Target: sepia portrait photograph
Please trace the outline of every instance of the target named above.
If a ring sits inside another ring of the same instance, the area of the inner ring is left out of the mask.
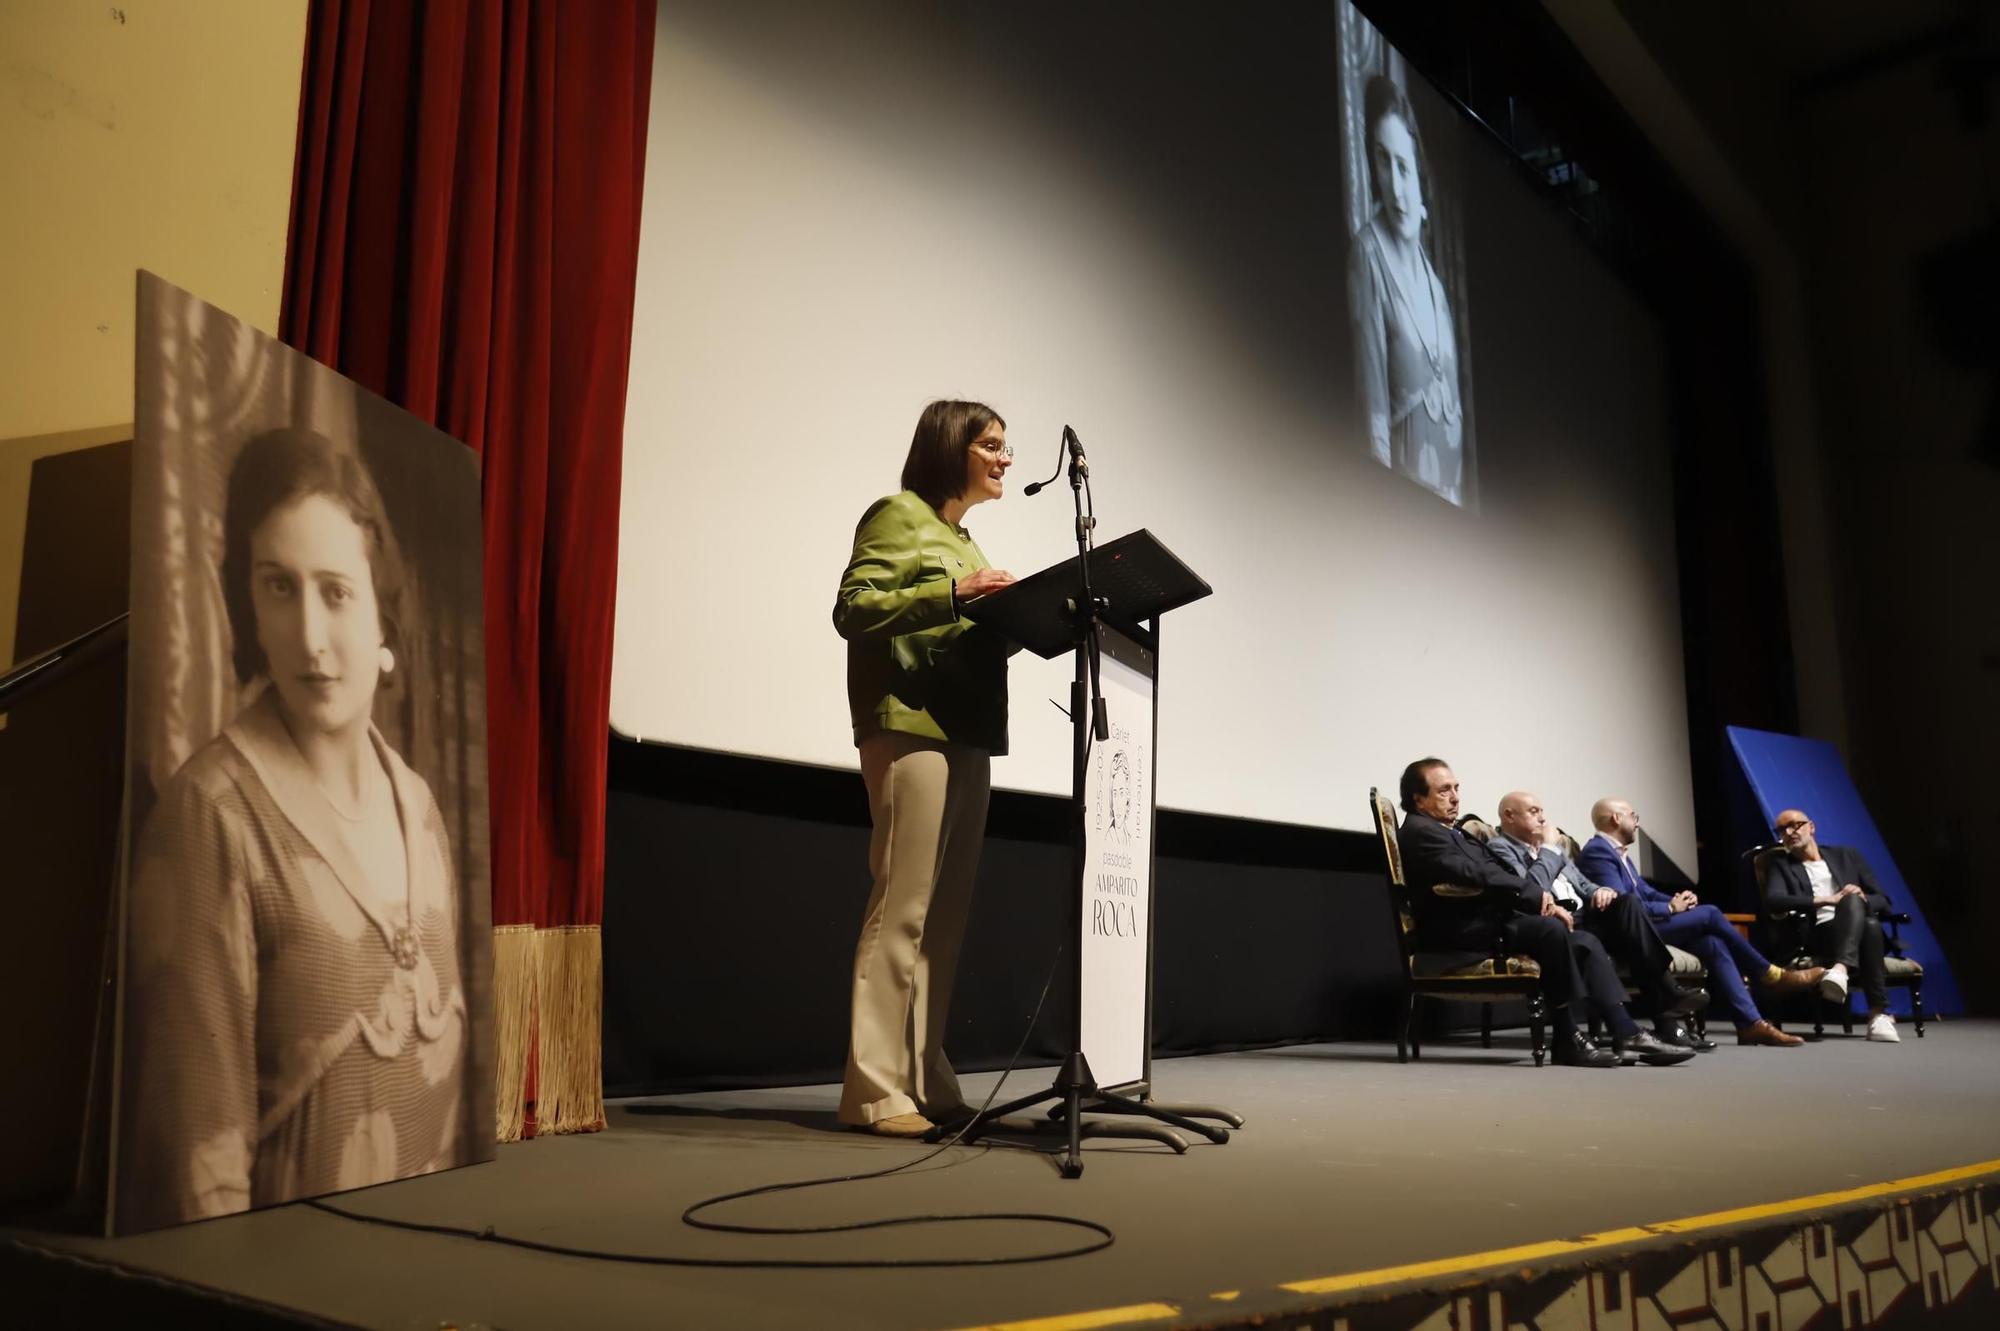
[[[1351,4],[1339,3],[1342,171],[1348,233],[1348,301],[1362,426],[1373,458],[1458,506],[1472,506],[1475,498],[1471,383],[1466,314],[1462,202],[1451,157],[1450,113],[1439,94],[1409,69],[1402,55]]]
[[[127,1233],[355,1188],[492,1158],[493,1150],[490,910],[479,470],[469,449],[319,364],[148,273],[139,293],[126,833],[112,1199],[114,1232]]]

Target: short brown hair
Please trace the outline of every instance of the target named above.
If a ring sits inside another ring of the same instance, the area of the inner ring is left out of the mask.
[[[995,410],[979,402],[941,399],[928,404],[921,412],[901,475],[901,487],[914,492],[934,508],[964,493],[967,472],[965,454],[973,442],[990,425],[997,422],[1004,430],[1006,422]]]
[[[221,577],[223,596],[232,635],[232,662],[239,681],[247,683],[268,669],[259,640],[251,589],[251,543],[254,532],[274,511],[313,495],[323,495],[340,505],[363,534],[384,642],[394,651],[400,650],[400,623],[404,578],[403,567],[380,494],[361,459],[314,430],[285,426],[255,434],[235,457],[228,478]]]

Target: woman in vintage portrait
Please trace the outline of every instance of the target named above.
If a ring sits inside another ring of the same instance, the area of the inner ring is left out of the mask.
[[[1463,502],[1463,422],[1456,331],[1448,294],[1425,247],[1424,230],[1427,213],[1424,156],[1417,121],[1404,88],[1383,75],[1370,76],[1364,92],[1365,148],[1375,207],[1352,241],[1349,264],[1349,298],[1356,337],[1359,390],[1373,456],[1456,504]]]
[[[116,1166],[121,1231],[216,1215],[445,1168],[464,1159],[462,1109],[468,1040],[451,854],[437,801],[372,723],[375,694],[395,682],[405,575],[379,493],[358,455],[307,429],[279,428],[251,437],[229,470],[220,573],[236,679],[261,691],[167,782],[135,848],[128,903],[122,1145]]]
[[[850,717],[871,812],[870,868],[873,881],[853,964],[850,1048],[838,1113],[842,1122],[885,1136],[917,1136],[968,1111],[942,1046],[954,975],[983,841],[990,786],[990,760],[1007,748],[1007,641],[961,616],[964,604],[1008,586],[1014,578],[990,564],[961,521],[971,506],[1001,497],[1013,455],[1001,416],[976,401],[936,401],[922,411],[901,474],[902,491],[871,504],[858,526],[832,617],[846,644]]]

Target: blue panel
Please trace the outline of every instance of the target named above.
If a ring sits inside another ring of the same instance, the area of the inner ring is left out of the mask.
[[[1906,955],[1924,965],[1923,985],[1926,1013],[1963,1014],[1963,1004],[1951,968],[1834,747],[1823,741],[1736,727],[1726,727],[1730,744],[1764,818],[1766,839],[1773,839],[1769,826],[1779,811],[1798,808],[1812,817],[1820,843],[1852,847],[1866,859],[1895,910],[1908,912],[1912,922],[1900,927]],[[1908,1016],[1908,990],[1894,987],[1889,993],[1893,1010]]]

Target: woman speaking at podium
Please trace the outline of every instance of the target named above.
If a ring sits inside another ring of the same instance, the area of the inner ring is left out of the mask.
[[[963,605],[1011,584],[1013,575],[992,567],[961,522],[971,506],[1001,497],[1013,454],[1001,416],[978,402],[939,400],[922,410],[903,468],[902,491],[872,504],[860,521],[833,613],[834,626],[847,643],[847,686],[852,724],[871,811],[870,892],[855,956],[850,1045],[839,1111],[841,1121],[887,1136],[914,1137],[967,1110],[941,1044],[984,832],[991,757],[1006,753],[1008,642],[960,616]]]

